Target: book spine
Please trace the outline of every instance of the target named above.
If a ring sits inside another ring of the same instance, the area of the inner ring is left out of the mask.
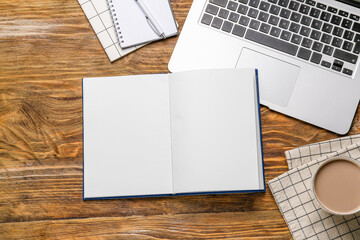
[[[118,24],[118,19],[116,14],[113,1],[116,1],[114,0],[108,0],[108,2],[110,10],[113,20],[116,32],[118,37],[119,43],[124,43],[124,38],[123,38],[119,23]]]

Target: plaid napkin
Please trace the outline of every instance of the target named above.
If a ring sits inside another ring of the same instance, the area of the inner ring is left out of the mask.
[[[295,240],[302,239],[350,239],[355,240],[360,239],[360,213],[352,215],[344,216],[336,216],[323,211],[315,200],[311,190],[311,177],[321,163],[330,157],[339,156],[348,156],[360,161],[360,134],[354,136],[341,138],[309,145],[288,151],[285,153],[290,170],[287,172],[269,181],[268,184],[278,206],[289,228],[292,235]]]
[[[357,135],[349,136],[335,139],[307,145],[284,152],[286,157],[289,168],[290,169],[297,167],[323,156],[333,153],[342,149],[350,145],[360,142],[360,134]]]

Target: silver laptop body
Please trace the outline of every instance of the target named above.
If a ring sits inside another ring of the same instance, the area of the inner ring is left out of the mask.
[[[268,0],[264,1],[252,0],[194,0],[168,66],[169,70],[173,72],[209,68],[235,68],[250,67],[257,68],[259,72],[259,79],[261,104],[279,112],[340,134],[346,134],[349,130],[360,99],[360,57],[358,53],[360,45],[360,10],[357,6],[356,0],[346,4],[338,1],[286,0]]]

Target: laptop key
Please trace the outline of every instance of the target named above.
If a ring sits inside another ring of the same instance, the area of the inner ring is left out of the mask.
[[[291,34],[290,32],[286,31],[283,30],[280,37],[282,39],[288,41],[290,40]]]
[[[334,15],[333,15],[331,19],[331,23],[336,25],[340,25],[342,18],[340,16]]]
[[[343,69],[343,73],[351,76],[353,72],[352,70],[345,68]]]
[[[341,36],[344,31],[344,29],[338,27],[334,27],[333,33],[332,34],[336,36],[341,37]]]
[[[322,29],[323,32],[330,33],[333,27],[333,26],[327,23],[324,23]]]
[[[269,10],[270,6],[271,5],[267,2],[263,1],[262,0],[259,6],[259,9],[266,12]]]
[[[278,5],[279,5],[283,7],[287,7],[288,3],[289,5],[289,0],[280,0],[278,1]]]
[[[249,0],[249,6],[256,8],[259,6],[260,0]]]
[[[228,0],[209,0],[209,2],[219,6],[224,7],[227,5]]]
[[[274,4],[278,3],[277,2],[277,0],[267,0],[270,2]]]
[[[244,26],[247,26],[249,24],[250,20],[251,19],[245,16],[241,16],[240,20],[239,21],[240,24]]]
[[[342,10],[339,10],[339,15],[344,17],[348,17],[349,13]]]
[[[229,11],[225,9],[220,9],[218,16],[222,18],[227,19],[228,15],[229,15]]]
[[[301,4],[299,11],[300,13],[305,14],[305,15],[309,13],[310,9],[310,7],[304,4]]]
[[[312,20],[310,17],[306,16],[302,16],[301,23],[302,24],[308,26],[311,24],[311,20]]]
[[[280,18],[276,16],[270,16],[268,23],[272,25],[277,26],[278,23]]]
[[[297,56],[298,57],[305,60],[309,60],[311,53],[311,51],[307,49],[303,48],[300,48],[298,53]]]
[[[260,22],[256,20],[252,19],[249,25],[249,27],[253,29],[258,30],[259,26],[260,26]]]
[[[223,24],[222,28],[220,29],[226,32],[230,33],[233,26],[233,23],[229,22],[230,21],[225,21]]]
[[[243,37],[245,33],[246,29],[245,27],[241,26],[236,24],[233,29],[232,32],[232,34],[236,35],[240,37]]]
[[[354,42],[360,42],[360,34],[356,34],[355,39],[354,37]]]
[[[247,13],[249,7],[248,7],[244,5],[240,4],[238,8],[237,12],[244,15]]]
[[[281,18],[279,25],[280,28],[287,29],[290,23],[288,20],[282,19]]]
[[[299,33],[298,32],[300,28],[300,25],[295,23],[291,23],[290,27],[289,28],[290,31],[295,33]]]
[[[204,14],[201,20],[201,23],[208,25],[210,25],[211,22],[213,17],[211,15],[204,13]]]
[[[253,8],[250,8],[249,13],[248,11],[248,16],[254,18],[256,18],[258,14],[259,11]]]
[[[331,14],[327,12],[323,11],[321,14],[320,19],[326,22],[328,22],[331,18]]]
[[[343,36],[343,38],[344,38],[351,41],[353,39],[354,33],[348,30],[346,30]]]
[[[205,10],[205,12],[215,15],[217,15],[219,9],[220,8],[211,4],[208,4]]]
[[[336,71],[341,72],[341,67],[334,65],[333,64],[332,69]]]
[[[323,66],[327,68],[330,68],[331,67],[331,63],[323,60],[321,63],[321,66]]]
[[[310,48],[312,44],[313,41],[311,39],[305,38],[304,38],[301,44],[301,46],[308,48]]]
[[[265,22],[267,22],[268,18],[269,18],[269,14],[264,12],[260,12],[258,16],[258,20]]]
[[[215,17],[214,16],[214,20],[212,22],[211,26],[215,28],[220,29],[221,26],[223,21],[222,19]]]
[[[343,67],[344,62],[340,61],[336,59],[335,59],[333,63],[335,65],[340,66],[338,67]]]
[[[280,13],[280,17],[287,19],[290,17],[291,11],[284,8],[283,8]]]
[[[306,0],[305,3],[312,6],[315,6],[315,1],[311,0]]]
[[[321,52],[323,45],[322,43],[318,42],[314,42],[313,47],[312,45],[312,50],[319,52]]]
[[[360,23],[354,22],[352,29],[354,31],[358,33],[360,33]]]
[[[281,29],[276,27],[272,27],[270,33],[270,35],[277,37],[280,35]]]
[[[358,54],[360,53],[360,42],[356,42],[353,50],[353,53]]]
[[[330,46],[326,45],[323,50],[323,53],[330,56],[332,55],[334,48]]]
[[[291,42],[298,45],[298,43],[299,45],[302,39],[302,37],[296,34],[293,34],[292,39],[291,37]]]
[[[322,58],[322,55],[318,53],[314,52],[313,51],[310,61],[314,63],[319,64]]]
[[[321,42],[328,44],[330,44],[331,40],[332,37],[329,35],[324,33],[321,38]]]
[[[248,3],[248,0],[237,0],[241,3],[246,4]]]
[[[318,30],[321,28],[322,22],[318,20],[314,19],[312,22],[312,23],[311,27]]]
[[[299,22],[301,17],[301,15],[295,12],[294,11],[291,15],[290,20],[294,21],[295,22]]]
[[[334,37],[332,42],[331,45],[337,47],[341,48],[340,47],[342,43],[342,40],[338,38]]]
[[[339,49],[335,49],[334,56],[334,57],[350,63],[355,64],[357,62],[358,56],[355,55],[341,50]]]
[[[270,8],[270,13],[275,14],[273,15],[278,15],[280,11],[280,7],[275,5],[272,5]]]
[[[321,35],[321,32],[320,32],[316,30],[312,30],[310,37],[311,38],[317,40],[319,40]]]
[[[268,33],[270,30],[271,26],[265,23],[262,23],[259,30],[264,33]]]
[[[289,5],[289,9],[294,10],[292,11],[297,11],[300,5],[299,3],[295,1],[291,1]]]
[[[341,37],[342,34],[344,30],[342,28],[338,27],[334,27],[334,29],[332,33],[333,35]]]
[[[338,60],[334,60],[332,69],[340,72],[343,66],[343,62],[342,62]]]
[[[356,15],[352,14],[350,14],[350,19],[357,21],[359,21],[360,19],[360,17]]]
[[[312,8],[309,15],[312,17],[317,18],[319,17],[321,11],[315,8]]]
[[[281,40],[280,39],[257,32],[251,29],[248,29],[245,36],[246,39],[259,43],[259,44],[267,46],[275,49],[289,54],[295,56],[296,53],[299,47],[295,45]]]
[[[320,9],[325,10],[326,9],[326,5],[321,3],[317,3],[316,7]]]
[[[350,42],[346,41],[343,43],[343,45],[342,49],[349,51],[351,51],[354,44]]]
[[[238,20],[240,16],[240,15],[234,12],[231,12],[229,17],[228,20],[229,20],[236,23]]]
[[[227,6],[227,9],[234,11],[237,9],[238,5],[238,3],[231,1],[230,0]]]
[[[341,26],[345,28],[350,29],[351,25],[352,25],[352,21],[347,19],[343,19]]]
[[[329,12],[333,13],[337,13],[337,9],[329,6],[327,10]]]

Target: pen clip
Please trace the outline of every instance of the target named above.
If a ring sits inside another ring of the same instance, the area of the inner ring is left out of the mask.
[[[146,19],[152,29],[156,34],[164,39],[166,38],[165,34],[162,33],[162,34],[159,33],[153,24],[147,16],[145,16]]]

